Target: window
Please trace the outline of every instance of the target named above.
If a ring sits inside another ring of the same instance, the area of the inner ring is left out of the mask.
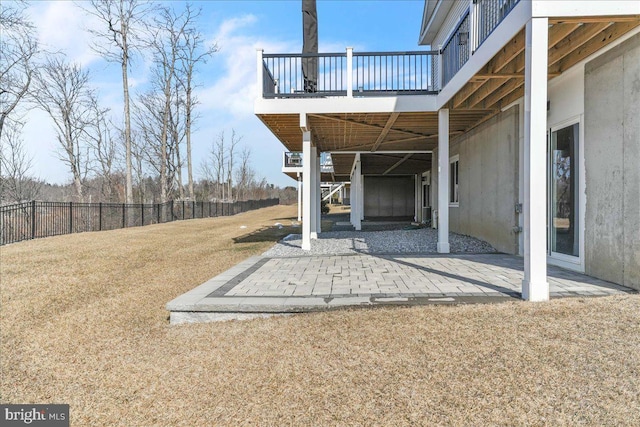
[[[458,206],[459,202],[459,196],[458,192],[459,186],[459,156],[455,156],[450,159],[450,175],[449,173],[450,183],[449,200],[450,206]]]

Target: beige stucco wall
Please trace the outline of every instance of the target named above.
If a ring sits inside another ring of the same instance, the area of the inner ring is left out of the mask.
[[[640,290],[640,33],[615,48],[585,65],[585,157],[586,189],[585,236],[585,268],[587,274]]]

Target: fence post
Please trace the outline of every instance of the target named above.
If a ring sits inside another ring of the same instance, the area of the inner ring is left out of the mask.
[[[102,212],[103,204],[101,201],[99,204],[99,231],[102,231]]]
[[[161,218],[160,211],[160,203],[158,203],[157,206],[157,223],[160,224],[160,216]]]
[[[69,234],[73,233],[73,202],[69,202]]]
[[[195,205],[196,207],[195,201],[192,201],[192,219],[196,218],[195,217]]]
[[[144,226],[144,205],[143,203],[140,205],[141,209],[141,226]]]
[[[126,228],[125,213],[125,203],[123,203],[122,206],[122,228]]]
[[[31,217],[31,238],[33,239],[35,238],[36,228],[36,222],[35,224],[36,218],[36,202],[34,199],[31,204],[31,210],[32,208]]]

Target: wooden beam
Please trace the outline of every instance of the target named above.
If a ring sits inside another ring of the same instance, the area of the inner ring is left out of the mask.
[[[466,103],[466,108],[472,108],[476,106],[483,100],[488,96],[495,92],[498,88],[504,84],[504,80],[490,80],[472,95],[468,99]]]
[[[480,82],[469,82],[465,84],[461,90],[456,93],[450,103],[452,109],[458,108],[461,104],[479,88],[486,82],[484,81]]]
[[[360,122],[355,120],[349,119],[340,118],[326,115],[314,114],[308,114],[308,116],[320,119],[324,119],[334,121],[356,125],[365,127],[374,128],[380,130],[384,130],[384,126],[377,125],[366,123]],[[408,131],[404,130],[394,129],[390,129],[390,131],[401,133],[414,136],[425,136],[418,133]]]
[[[640,15],[622,15],[600,16],[576,17],[561,17],[549,18],[549,24],[568,23],[584,23],[607,22],[627,22],[640,20]]]
[[[498,73],[517,56],[525,49],[525,33],[523,29],[503,47],[487,64],[483,69],[487,73],[491,73],[493,74]]]
[[[387,135],[391,129],[391,128],[398,117],[400,113],[392,113],[387,121],[387,122],[384,127],[380,133],[373,146],[370,151],[376,151],[379,146]]]
[[[486,97],[485,102],[485,106],[495,106],[503,98],[524,84],[524,79],[511,79],[505,83],[499,88],[488,96]]]
[[[385,175],[394,170],[395,169],[412,156],[411,152],[410,154],[406,154],[403,158],[399,160],[393,165],[383,172],[383,175]]]
[[[506,79],[519,78],[524,79],[524,74],[522,73],[503,73],[489,74],[479,73],[473,76],[476,77],[487,79]]]
[[[502,98],[498,104],[496,105],[500,107],[500,110],[501,109],[516,101],[524,96],[524,83],[523,85],[519,87],[509,94]],[[524,114],[524,112],[520,113]]]
[[[582,24],[578,23],[556,23],[549,29],[548,44],[550,50],[553,47],[559,42],[565,38],[574,31]]]
[[[567,70],[574,65],[627,33],[640,25],[640,21],[634,21],[630,22],[624,22],[616,23],[600,32],[587,43],[562,58],[563,59],[550,67],[549,71],[553,73],[560,73]]]
[[[549,68],[568,54],[581,46],[600,33],[602,30],[611,25],[609,22],[589,24],[583,25],[568,36],[556,44],[553,48],[549,49],[548,62]]]

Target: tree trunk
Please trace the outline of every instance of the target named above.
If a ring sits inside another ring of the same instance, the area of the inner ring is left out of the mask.
[[[122,73],[124,104],[124,113],[125,127],[124,131],[125,147],[125,166],[126,180],[125,184],[126,192],[126,203],[130,204],[133,203],[132,174],[131,143],[130,103],[128,84],[128,59],[127,30],[125,20],[121,20],[122,42]]]
[[[192,166],[191,143],[191,92],[190,83],[188,83],[186,94],[186,107],[185,111],[186,127],[186,140],[187,154],[188,176],[188,186],[189,196],[191,200],[195,200],[194,193],[193,179]]]

